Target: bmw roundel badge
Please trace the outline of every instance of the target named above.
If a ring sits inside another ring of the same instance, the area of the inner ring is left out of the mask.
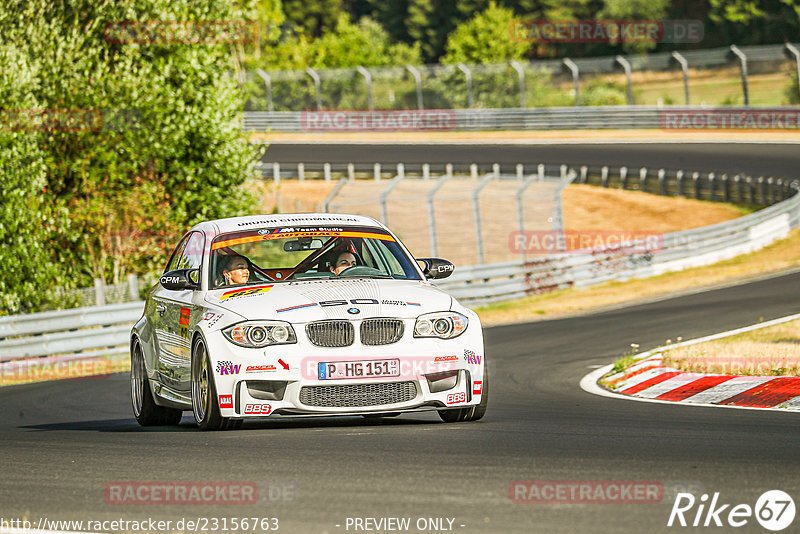
[[[356,314],[360,313],[360,310],[357,308],[350,308],[346,311],[350,314]]]

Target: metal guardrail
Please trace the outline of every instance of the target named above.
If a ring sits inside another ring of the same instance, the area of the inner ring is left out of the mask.
[[[585,129],[686,129],[698,128],[690,124],[681,126],[686,121],[680,118],[685,117],[690,121],[701,113],[715,113],[725,117],[748,113],[759,113],[759,108],[735,107],[696,107],[690,108],[670,106],[600,106],[588,107],[512,108],[473,110],[467,109],[441,110],[445,118],[434,127],[427,129],[422,128],[415,130],[436,131],[542,130]],[[295,132],[398,131],[404,129],[399,126],[393,130],[382,128],[362,128],[358,125],[371,124],[369,111],[280,112],[248,111],[244,113],[244,130],[254,132]],[[786,118],[779,127],[789,129],[800,129],[800,106],[775,106],[763,111],[777,113]],[[424,112],[409,110],[405,111],[379,112],[397,114],[398,122],[413,123],[415,116]],[[324,119],[310,121],[309,117],[316,113],[323,114]],[[428,114],[438,110],[428,110]]]
[[[544,256],[528,256],[525,260],[461,267],[450,277],[436,284],[467,304],[474,305],[512,299],[568,287],[582,287],[606,281],[649,276],[711,263],[759,249],[787,235],[791,229],[800,226],[800,182],[778,179],[757,180],[706,173],[659,172],[657,177],[649,183],[647,169],[640,170],[638,177],[629,177],[627,171],[609,172],[609,168],[591,169],[587,167],[569,168],[561,166],[561,176],[585,183],[616,184],[648,191],[654,188],[664,194],[680,194],[684,179],[692,186],[682,191],[698,198],[726,200],[737,196],[752,203],[777,203],[751,214],[711,226],[664,234],[655,246],[645,250],[625,248],[586,249]],[[127,354],[131,324],[142,315],[143,301],[128,303],[15,316],[0,317],[0,372],[20,361],[56,362]]]
[[[706,227],[664,234],[655,248],[641,252],[631,252],[632,247],[573,250],[565,253],[538,257],[532,260],[460,268],[449,278],[436,284],[467,304],[476,305],[519,298],[534,294],[571,287],[583,287],[612,280],[651,276],[692,267],[706,265],[760,249],[776,240],[787,236],[791,229],[800,226],[800,187],[797,181],[790,184],[795,193],[792,197],[762,210],[733,220]]]
[[[68,355],[73,359],[98,356],[97,349],[105,349],[101,355],[117,354],[127,352],[131,325],[142,316],[144,303],[139,301],[129,303],[81,308],[4,317],[0,318],[0,363],[23,358],[36,358],[44,356]]]

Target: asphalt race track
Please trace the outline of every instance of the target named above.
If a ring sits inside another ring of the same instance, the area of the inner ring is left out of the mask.
[[[514,163],[539,164],[602,165],[678,169],[752,174],[754,176],[797,177],[799,144],[721,143],[647,143],[527,144],[432,144],[422,145],[400,144],[329,144],[316,142],[308,144],[272,143],[261,159],[266,162],[293,163],[372,163],[418,165],[423,163],[438,164],[452,163],[463,170],[470,163],[478,163],[488,168],[493,162],[501,164],[503,172],[514,173]]]
[[[777,488],[800,500],[800,414],[643,403],[594,396],[579,389],[579,380],[594,368],[609,363],[638,343],[642,352],[678,336],[688,339],[800,312],[800,273],[584,316],[487,329],[486,354],[492,377],[490,410],[481,422],[444,424],[432,413],[375,421],[347,417],[247,423],[241,432],[197,432],[187,415],[180,427],[139,428],[131,413],[127,375],[0,388],[0,521],[26,518],[36,524],[40,518],[85,520],[209,519],[205,532],[224,532],[210,527],[213,518],[279,518],[279,532],[372,532],[347,527],[348,518],[411,518],[410,532],[417,532],[418,519],[440,518],[456,532],[609,532],[732,531],[732,527],[666,528],[676,493],[719,494],[719,503],[754,505],[763,492]],[[566,163],[633,165],[797,176],[798,146],[752,144],[501,146],[479,145],[392,146],[274,145],[266,152],[265,161],[345,162]],[[110,505],[104,490],[117,482],[198,481],[253,483],[259,487],[259,502],[248,505]],[[561,481],[649,481],[662,485],[664,496],[658,503],[563,504],[511,503],[509,486],[518,480]],[[765,532],[752,516],[739,532]],[[697,505],[685,514],[689,523],[696,517]],[[797,532],[800,518],[786,532]]]
[[[800,273],[586,316],[487,329],[486,352],[492,375],[492,400],[488,414],[481,422],[445,424],[428,414],[372,422],[357,417],[248,423],[240,432],[199,433],[186,417],[179,428],[140,429],[132,418],[126,375],[0,388],[0,449],[3,461],[0,509],[2,517],[97,520],[102,519],[278,517],[281,532],[356,532],[345,528],[347,517],[411,517],[412,533],[418,518],[451,518],[456,532],[652,532],[689,530],[665,526],[677,491],[720,493],[720,502],[753,506],[764,490],[778,489],[800,498],[800,420],[797,413],[661,405],[597,397],[581,391],[577,383],[590,369],[614,360],[636,341],[644,351],[678,335],[686,339],[800,312]],[[258,504],[205,506],[177,505],[126,506],[106,504],[103,488],[116,481],[252,481],[260,487]],[[513,504],[509,498],[509,485],[515,480],[594,480],[655,481],[665,488],[660,504]],[[752,517],[742,531],[765,532]],[[686,517],[692,521],[696,507]]]

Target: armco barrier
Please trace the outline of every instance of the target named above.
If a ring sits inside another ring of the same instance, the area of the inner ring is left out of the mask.
[[[0,364],[19,359],[59,355],[72,359],[119,354],[128,351],[131,325],[142,315],[144,303],[140,301],[128,303],[97,307],[90,307],[6,317],[0,318]]]
[[[790,198],[760,211],[733,220],[706,227],[665,234],[656,249],[643,252],[629,252],[614,248],[590,249],[561,254],[528,257],[526,261],[458,268],[453,275],[437,284],[463,302],[472,305],[508,300],[568,287],[582,287],[607,281],[651,276],[692,267],[706,265],[760,249],[776,240],[786,237],[791,229],[800,226],[800,195],[796,194]],[[799,188],[795,181],[792,186],[796,192]]]
[[[730,107],[630,106],[600,106],[596,107],[567,107],[442,110],[448,115],[445,122],[436,121],[429,129],[424,126],[414,128],[414,115],[422,113],[434,113],[438,110],[415,110],[384,112],[397,114],[397,127],[390,129],[383,128],[378,131],[417,131],[422,130],[441,131],[541,130],[608,129],[702,129],[712,131],[717,128],[780,129],[795,130],[799,128],[800,107],[794,106],[776,106],[768,108]],[[373,131],[362,126],[371,123],[369,111],[272,112],[249,111],[244,113],[244,131],[260,132],[344,132]],[[316,120],[308,121],[308,115],[320,114]],[[730,117],[745,117],[739,121],[732,121]],[[716,122],[703,117],[716,117]],[[775,115],[779,120],[773,120],[769,114]],[[404,129],[403,124],[412,125]]]
[[[791,229],[800,226],[800,194],[795,193],[792,197],[754,213],[729,221],[706,227],[665,234],[657,249],[633,253],[614,248],[591,249],[538,257],[530,256],[524,261],[480,265],[458,268],[453,275],[436,284],[469,305],[507,300],[566,287],[582,287],[606,281],[650,276],[696,266],[705,265],[759,249],[787,235]],[[15,360],[30,359],[57,361],[127,354],[131,326],[142,314],[143,302],[134,302],[100,307],[91,307],[0,318],[0,366],[5,367]],[[800,188],[797,181],[792,181],[789,187],[796,193]]]

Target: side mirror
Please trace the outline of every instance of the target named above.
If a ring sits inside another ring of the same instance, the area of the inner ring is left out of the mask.
[[[430,279],[441,279],[450,276],[454,271],[454,265],[450,262],[446,260],[438,258],[419,258],[417,261],[426,277]]]
[[[193,290],[199,287],[198,279],[199,275],[199,269],[179,269],[170,271],[161,276],[159,280],[164,289],[176,291],[189,289]]]

